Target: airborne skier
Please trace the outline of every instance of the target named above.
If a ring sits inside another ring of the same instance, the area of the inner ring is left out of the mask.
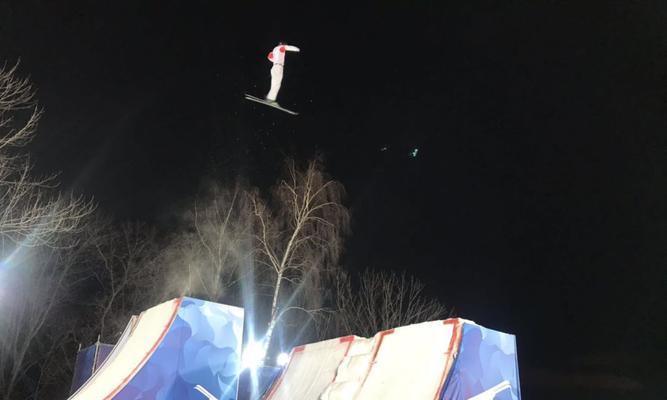
[[[299,52],[301,51],[298,47],[285,44],[281,42],[269,53],[267,57],[273,64],[271,71],[271,86],[270,90],[266,96],[267,101],[276,102],[277,96],[280,89],[283,76],[283,74],[286,51]]]
[[[277,99],[278,93],[281,87],[284,69],[285,57],[287,51],[296,52],[301,52],[298,47],[290,45],[281,42],[268,54],[267,58],[273,63],[273,65],[270,71],[271,75],[271,84],[270,89],[264,100],[248,94],[244,95],[246,99],[271,106],[294,115],[297,115],[297,113],[282,107],[278,104]]]

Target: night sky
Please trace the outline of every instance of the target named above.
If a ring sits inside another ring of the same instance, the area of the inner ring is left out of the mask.
[[[264,189],[274,181],[285,155],[304,160],[321,153],[329,172],[346,186],[353,215],[352,234],[347,243],[345,265],[353,270],[368,267],[409,271],[429,284],[429,292],[454,307],[456,314],[492,328],[517,334],[524,398],[531,399],[563,398],[658,399],[657,388],[666,389],[667,309],[667,3],[663,1],[576,2],[538,1],[381,1],[373,3],[218,1],[116,1],[110,2],[25,0],[0,2],[0,47],[4,61],[21,60],[21,72],[32,77],[46,114],[31,152],[39,171],[61,171],[62,186],[95,198],[102,209],[121,219],[141,219],[167,228],[175,211],[196,195],[207,175],[230,180],[239,176]],[[301,54],[288,53],[280,103],[302,114],[296,117],[243,100],[243,92],[263,96],[268,89],[270,64],[265,55],[281,40],[301,47]]]

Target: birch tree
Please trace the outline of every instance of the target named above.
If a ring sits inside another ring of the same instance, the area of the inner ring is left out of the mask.
[[[272,191],[273,196],[270,202],[263,201],[256,190],[249,195],[255,220],[255,241],[256,261],[268,276],[271,293],[270,314],[263,347],[268,350],[276,325],[286,313],[292,310],[313,313],[322,309],[320,293],[323,281],[337,272],[339,259],[343,246],[343,238],[349,226],[349,211],[342,203],[344,188],[340,183],[328,177],[317,160],[309,162],[305,169],[299,169],[291,159],[286,162],[286,178],[279,181]]]

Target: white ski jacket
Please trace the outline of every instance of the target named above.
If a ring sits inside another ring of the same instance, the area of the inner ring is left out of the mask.
[[[298,47],[289,45],[278,45],[269,53],[267,57],[273,64],[284,65],[286,51],[299,52],[300,50]]]

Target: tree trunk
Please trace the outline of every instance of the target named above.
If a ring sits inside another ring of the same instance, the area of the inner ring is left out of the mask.
[[[271,316],[266,334],[264,338],[264,356],[266,356],[266,352],[268,351],[272,337],[275,326],[277,322],[278,310],[278,302],[279,294],[281,286],[283,273],[280,271],[277,276],[276,283],[275,287],[272,301]]]

